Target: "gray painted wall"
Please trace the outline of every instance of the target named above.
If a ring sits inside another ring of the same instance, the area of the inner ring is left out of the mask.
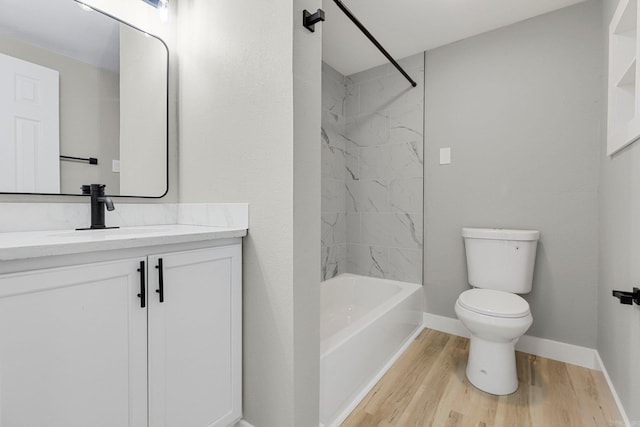
[[[425,242],[425,291],[427,312],[455,318],[454,307],[457,296],[468,287],[463,243],[460,233],[462,226],[536,229],[541,231],[532,292],[524,297],[529,301],[534,319],[529,335],[595,348],[597,327],[598,201],[598,156],[602,144],[600,124],[601,120],[602,28],[599,2],[589,1],[427,52],[426,65]],[[438,162],[440,147],[452,147],[452,164],[440,166]]]
[[[624,407],[633,425],[640,425],[640,408],[637,404],[640,393],[640,376],[637,372],[637,363],[640,358],[640,306],[624,306],[611,296],[611,289],[629,290],[640,283],[640,189],[640,143],[637,142],[611,157],[607,157],[605,149],[606,126],[601,130],[600,159],[600,239],[598,309],[598,329],[597,348]],[[618,1],[614,0],[603,0],[603,38],[606,42],[602,58],[604,77],[602,81],[603,99],[606,99],[608,26]],[[606,106],[602,112],[602,121],[606,124]]]
[[[316,427],[319,422],[320,367],[319,363],[320,347],[320,281],[317,273],[320,266],[320,249],[318,242],[321,237],[321,151],[320,138],[317,132],[321,124],[321,71],[322,29],[312,33],[301,25],[300,20],[304,10],[316,10],[322,6],[321,0],[298,0],[291,3],[293,34],[293,219],[293,316],[294,335],[293,340],[294,358],[293,362],[294,382],[293,386],[294,402],[293,427]],[[264,424],[258,418],[255,426]]]
[[[121,25],[120,30],[120,136],[120,188],[118,194],[127,195],[145,195],[159,197],[166,192],[166,175],[167,153],[165,143],[166,139],[166,128],[163,124],[167,116],[166,93],[168,89],[167,84],[166,68],[168,52],[162,44],[155,39],[127,26]]]
[[[234,1],[187,0],[179,2],[180,90],[180,202],[247,202],[250,206],[249,232],[243,243],[243,392],[244,417],[251,424],[262,427],[316,427],[318,423],[320,221],[320,115],[321,25],[312,34],[299,25],[303,9],[314,10],[320,7],[320,0]]]

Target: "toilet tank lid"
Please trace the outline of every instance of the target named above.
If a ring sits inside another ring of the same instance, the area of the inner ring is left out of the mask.
[[[539,240],[540,232],[536,230],[499,229],[485,228],[468,228],[462,228],[462,237],[469,238],[483,239],[502,240],[527,241],[535,241]]]

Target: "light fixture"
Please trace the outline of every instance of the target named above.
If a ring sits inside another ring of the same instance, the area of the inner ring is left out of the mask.
[[[167,0],[160,0],[159,3],[158,10],[159,8],[160,17],[163,23],[164,22],[168,22],[169,11],[168,10],[168,5],[169,1]]]
[[[78,1],[76,1],[78,5],[82,10],[87,11],[93,11],[93,8],[85,4]]]
[[[148,4],[158,9],[160,16],[160,17],[163,22],[167,22],[168,20],[168,6],[169,0],[141,0]]]

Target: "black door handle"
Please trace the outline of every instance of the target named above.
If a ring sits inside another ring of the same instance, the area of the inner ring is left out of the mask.
[[[136,271],[140,272],[140,293],[136,295],[141,299],[141,308],[145,308],[146,306],[146,297],[145,284],[146,280],[145,273],[145,261],[140,261],[140,266],[138,270]]]
[[[164,297],[163,264],[163,259],[159,257],[158,261],[158,265],[156,265],[156,269],[158,269],[159,285],[158,289],[156,291],[159,295],[159,302],[162,303],[164,302]]]

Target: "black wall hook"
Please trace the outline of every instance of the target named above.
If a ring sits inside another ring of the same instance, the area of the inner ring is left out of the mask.
[[[621,304],[631,305],[635,302],[636,304],[640,305],[640,288],[633,287],[633,292],[629,292],[614,290],[612,291],[612,295],[617,298],[619,298]]]
[[[312,32],[315,32],[315,24],[321,21],[325,21],[325,15],[323,10],[319,9],[312,15],[306,8],[303,12],[303,26]]]

